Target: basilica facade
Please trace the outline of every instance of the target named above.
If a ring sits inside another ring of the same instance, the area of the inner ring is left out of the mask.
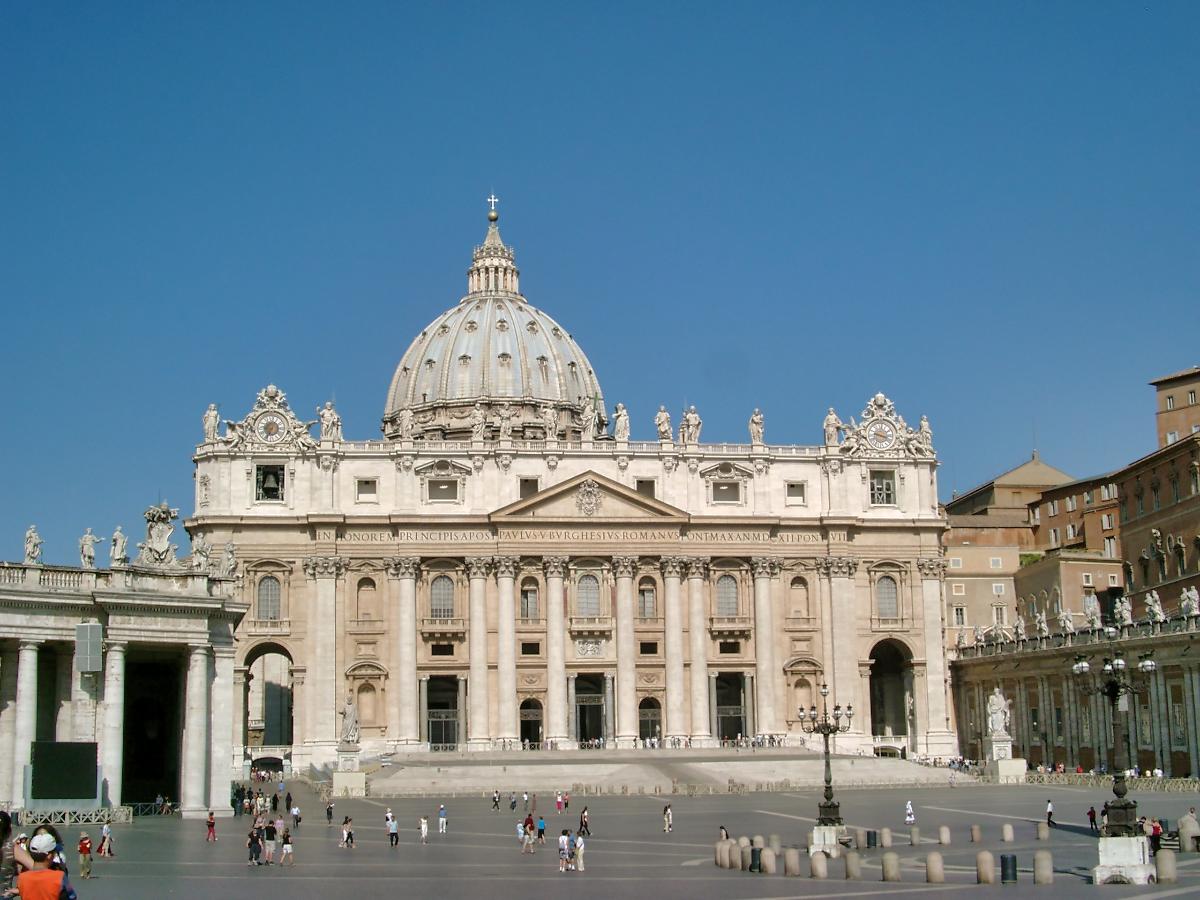
[[[607,405],[597,376],[577,340],[522,295],[513,250],[502,242],[493,211],[484,242],[474,252],[465,296],[418,334],[396,368],[383,412],[381,440],[348,438],[331,402],[309,423],[273,384],[223,425],[215,405],[204,416],[204,441],[195,449],[195,512],[187,521],[196,565],[233,578],[247,612],[234,633],[232,771],[251,759],[277,756],[294,766],[332,764],[339,744],[354,740],[366,754],[434,750],[715,745],[749,736],[802,744],[797,709],[813,705],[822,682],[855,716],[838,749],[952,755],[943,618],[943,561],[932,433],[926,420],[910,428],[883,393],[870,397],[857,421],[814,410],[815,446],[769,444],[763,413],[753,410],[746,444],[706,443],[695,406],[673,422],[663,406]],[[630,414],[654,421],[656,440],[630,440]]]

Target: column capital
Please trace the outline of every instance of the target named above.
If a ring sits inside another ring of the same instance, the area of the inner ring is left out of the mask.
[[[638,565],[638,557],[634,556],[614,556],[612,560],[614,575],[619,578],[631,578],[636,574]]]
[[[491,558],[487,557],[467,557],[465,561],[469,579],[479,579],[486,578],[491,569]]]
[[[853,577],[857,569],[859,562],[855,557],[842,557],[829,556],[818,558],[815,563],[820,574],[825,577]]]
[[[779,564],[774,559],[763,557],[756,557],[751,559],[751,566],[754,578],[769,577],[774,574],[772,570]]]
[[[917,560],[917,568],[924,579],[939,579],[944,576],[947,566],[947,560],[943,557],[938,557],[934,558],[925,558]]]
[[[19,651],[28,651],[30,650],[37,651],[43,642],[41,640],[27,639],[23,639],[18,642],[18,647]]]
[[[568,557],[562,556],[543,557],[543,564],[547,576],[552,577],[565,577],[568,562]]]
[[[502,577],[515,578],[520,566],[520,561],[519,557],[510,557],[498,556],[493,558],[492,562],[493,568],[497,577]]]
[[[193,658],[204,656],[206,659],[211,649],[208,644],[188,644],[189,655]]]
[[[394,578],[415,580],[420,572],[420,557],[391,557],[384,560],[384,567],[388,576]]]
[[[345,558],[337,556],[313,556],[304,558],[303,565],[306,574],[311,578],[337,578],[342,576],[346,570],[347,562]]]
[[[105,649],[110,652],[124,653],[127,650],[128,642],[121,640],[110,640],[106,639],[104,642]]]
[[[671,578],[681,578],[685,571],[688,563],[687,557],[678,557],[664,556],[660,561],[660,566],[664,577]]]
[[[709,562],[709,558],[700,558],[686,558],[687,572],[688,579],[703,579],[708,576]]]

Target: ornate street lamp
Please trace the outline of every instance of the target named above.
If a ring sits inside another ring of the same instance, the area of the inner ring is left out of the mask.
[[[1115,769],[1113,776],[1113,792],[1116,799],[1109,804],[1107,834],[1111,837],[1133,837],[1143,834],[1137,823],[1137,803],[1127,799],[1126,771],[1130,768],[1126,730],[1127,709],[1123,717],[1117,716],[1120,697],[1137,693],[1139,687],[1130,671],[1122,649],[1115,647],[1118,630],[1109,625],[1105,630],[1113,655],[1105,657],[1095,680],[1091,680],[1092,668],[1084,654],[1077,655],[1071,668],[1083,693],[1090,695],[1102,695],[1109,700],[1114,731]],[[1142,676],[1151,675],[1157,668],[1152,650],[1139,656],[1136,669]]]
[[[853,714],[853,705],[848,705],[844,711],[839,703],[834,705],[831,718],[827,700],[829,689],[824,682],[819,689],[822,699],[822,710],[819,715],[815,704],[807,711],[802,707],[797,710],[802,729],[807,734],[821,734],[824,742],[824,801],[819,804],[818,826],[839,826],[843,824],[840,814],[840,805],[833,800],[832,778],[830,756],[830,735],[847,732],[850,728]]]

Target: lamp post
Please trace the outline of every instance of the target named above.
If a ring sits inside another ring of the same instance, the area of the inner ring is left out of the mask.
[[[1130,768],[1125,718],[1117,716],[1120,698],[1134,693],[1138,690],[1123,651],[1114,644],[1119,632],[1115,627],[1109,626],[1104,629],[1113,655],[1103,657],[1103,663],[1095,681],[1091,680],[1092,668],[1084,654],[1077,655],[1071,670],[1077,678],[1081,692],[1090,695],[1103,695],[1109,702],[1114,730],[1115,770],[1113,776],[1113,792],[1116,799],[1109,804],[1107,837],[1133,837],[1143,834],[1137,825],[1137,803],[1127,799],[1126,771]],[[1152,674],[1157,667],[1151,650],[1139,656],[1136,669],[1142,676]]]
[[[847,732],[850,728],[853,714],[853,705],[848,705],[844,711],[839,704],[835,704],[831,716],[828,706],[829,687],[823,683],[819,690],[822,700],[822,710],[819,715],[815,703],[807,711],[802,707],[797,710],[802,729],[807,734],[819,734],[823,736],[824,750],[824,801],[819,804],[818,826],[839,826],[843,824],[840,814],[840,805],[833,800],[832,778],[830,756],[830,735]]]

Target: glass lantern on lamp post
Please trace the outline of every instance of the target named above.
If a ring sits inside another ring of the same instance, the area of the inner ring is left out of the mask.
[[[830,735],[847,732],[850,728],[854,709],[850,704],[843,710],[840,704],[835,704],[831,715],[828,706],[829,687],[823,683],[819,690],[822,700],[822,710],[819,714],[815,703],[807,711],[801,706],[798,711],[798,715],[802,729],[806,734],[819,734],[823,736],[824,750],[824,800],[819,805],[818,826],[839,826],[843,824],[840,814],[840,805],[833,800],[833,795],[830,753]]]

